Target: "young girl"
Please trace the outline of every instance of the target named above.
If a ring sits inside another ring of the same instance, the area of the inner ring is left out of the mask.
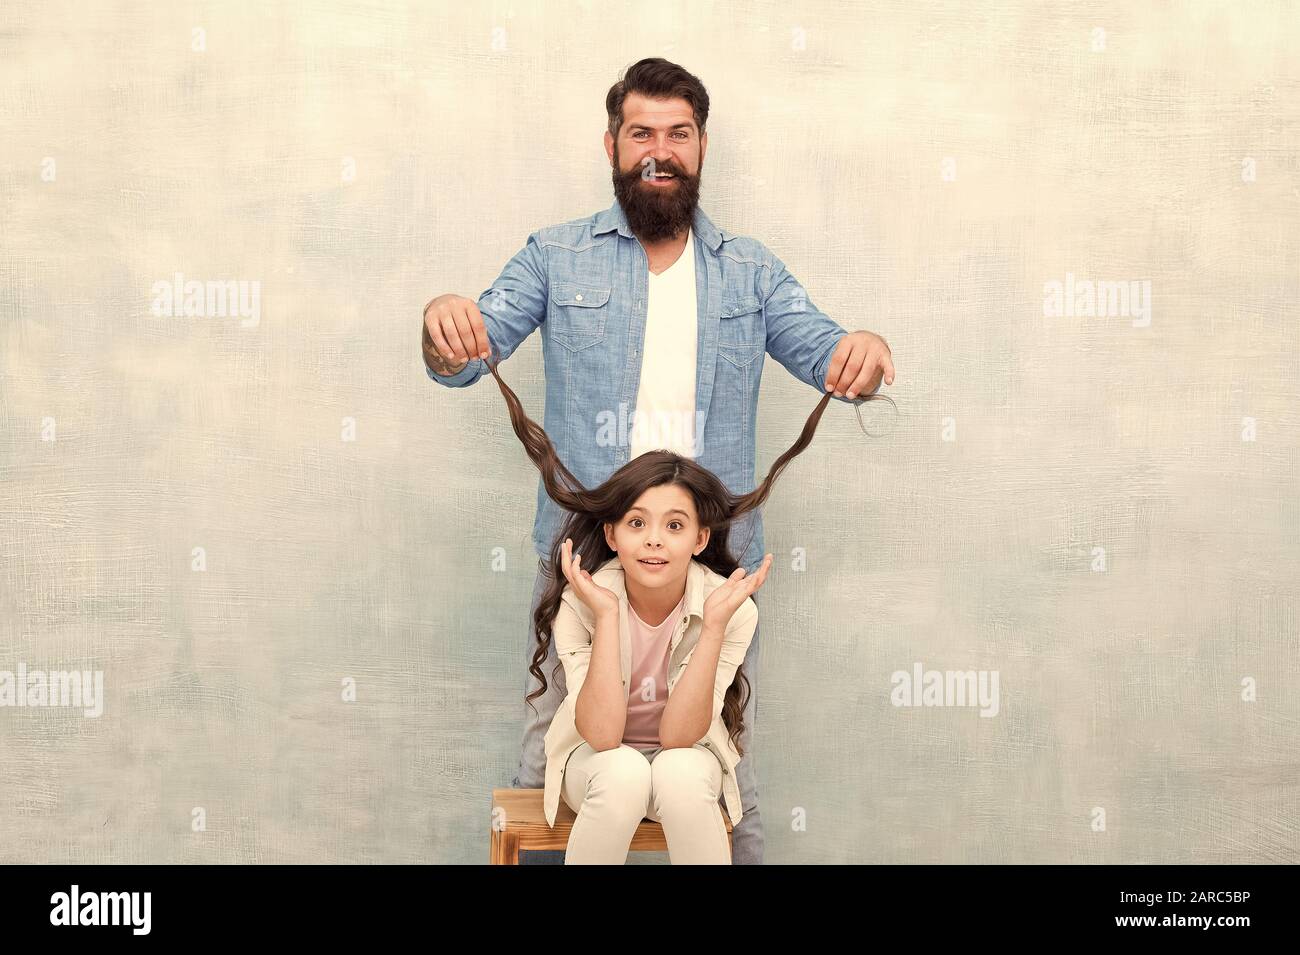
[[[726,578],[695,558],[709,545],[710,527],[700,525],[692,484],[699,476],[670,475],[679,466],[668,452],[653,452],[637,458],[638,470],[664,472],[670,480],[646,487],[620,521],[603,523],[604,544],[615,553],[593,574],[580,567],[581,555],[572,553],[572,536],[563,542],[559,563],[568,581],[551,629],[556,651],[565,668],[567,694],[547,733],[547,819],[553,825],[557,792],[577,814],[566,852],[566,864],[624,863],[632,835],[643,817],[662,823],[672,864],[730,864],[730,847],[718,802],[723,795],[734,826],[742,813],[733,770],[740,757],[721,718],[728,692],[742,664],[757,623],[757,609],[750,596],[765,580],[772,559],[769,553],[757,573],[747,577],[742,567]],[[730,720],[738,735],[744,700],[736,699]]]
[[[531,420],[490,359],[487,363],[509,407],[513,428],[540,472],[548,495],[568,513],[543,572],[550,580],[533,616],[539,645],[529,670],[541,685],[526,700],[542,695],[548,683],[542,669],[552,642],[564,670],[566,694],[545,735],[546,766],[544,804],[547,823],[553,826],[561,797],[577,815],[566,849],[565,864],[624,864],[634,832],[644,817],[662,823],[672,864],[730,864],[730,848],[719,800],[734,827],[743,814],[734,770],[743,753],[739,743],[749,685],[741,667],[757,625],[757,608],[751,596],[766,580],[773,556],[767,554],[757,572],[748,576],[727,546],[730,523],[763,504],[783,467],[808,446],[832,394],[824,394],[794,445],[777,459],[764,481],[749,494],[733,495],[713,473],[685,457],[663,450],[638,455],[592,491],[583,487],[559,460],[544,430]]]

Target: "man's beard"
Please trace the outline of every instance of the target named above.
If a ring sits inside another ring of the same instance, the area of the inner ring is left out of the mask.
[[[632,232],[643,241],[653,242],[676,237],[692,225],[698,200],[702,171],[702,165],[695,175],[689,175],[674,162],[655,166],[656,171],[675,175],[674,185],[658,186],[641,181],[643,168],[640,164],[627,172],[621,173],[617,147],[615,147],[612,177],[616,197],[623,209]]]

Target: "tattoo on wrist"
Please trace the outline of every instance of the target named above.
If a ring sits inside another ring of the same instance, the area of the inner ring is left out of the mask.
[[[454,365],[449,363],[434,351],[425,351],[426,361],[433,370],[437,373],[446,376],[452,375],[461,370],[469,363],[466,360]]]
[[[422,342],[422,350],[426,364],[435,372],[442,375],[451,375],[462,369],[469,363],[466,359],[456,364],[449,361],[439,354],[433,345],[426,326],[423,333]]]

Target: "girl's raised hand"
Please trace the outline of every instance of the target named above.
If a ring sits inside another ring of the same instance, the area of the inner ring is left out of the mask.
[[[703,627],[714,629],[719,632],[724,632],[735,611],[764,583],[772,562],[772,555],[768,553],[757,571],[753,574],[747,576],[744,567],[738,567],[726,581],[711,592],[705,602]]]
[[[572,555],[572,541],[567,537],[562,546],[560,557],[561,568],[566,578],[585,605],[598,617],[609,614],[617,615],[619,607],[618,598],[613,592],[595,583],[590,574],[580,566],[581,555]]]

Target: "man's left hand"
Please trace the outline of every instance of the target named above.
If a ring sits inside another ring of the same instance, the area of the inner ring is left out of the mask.
[[[892,386],[894,382],[894,368],[889,347],[883,338],[869,331],[856,331],[848,334],[841,339],[832,355],[824,388],[833,392],[836,397],[856,398],[859,394],[870,394],[878,388],[882,377],[885,383]]]

